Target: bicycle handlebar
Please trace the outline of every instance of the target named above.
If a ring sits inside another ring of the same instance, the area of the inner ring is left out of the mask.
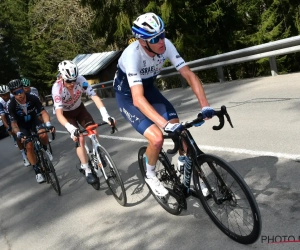
[[[103,122],[101,123],[94,124],[87,126],[88,127],[82,129],[78,129],[74,132],[74,136],[79,137],[79,134],[83,134],[87,132],[86,136],[87,135],[94,134],[93,130],[100,126],[108,124],[107,122]],[[109,119],[112,125],[111,128],[112,130],[109,132],[112,134],[116,132],[114,131],[118,131],[117,127],[115,125],[114,120],[110,117]],[[79,139],[76,143],[76,147],[80,146],[79,145]]]
[[[31,141],[31,139],[35,137],[39,137],[40,134],[42,134],[46,133],[51,132],[51,133],[52,136],[52,140],[55,140],[55,136],[56,134],[57,133],[53,132],[50,131],[53,130],[51,129],[56,127],[53,126],[49,126],[51,127],[41,127],[45,129],[45,131],[39,132],[38,133],[36,132],[28,136],[24,136],[21,138],[25,139],[24,144],[25,144]]]
[[[217,116],[219,119],[219,125],[212,126],[213,130],[221,130],[224,126],[225,122],[224,117],[225,116],[228,122],[233,129],[233,125],[232,123],[229,115],[227,112],[226,106],[222,105],[219,111],[214,111],[214,116]],[[178,137],[181,135],[175,132],[171,132],[173,133],[168,133],[167,135],[163,135],[163,138],[168,139],[166,138],[170,138],[173,140],[174,144],[174,148],[173,149],[169,149],[168,148],[167,153],[171,154],[175,154],[178,151],[179,147],[179,142]],[[184,124],[182,124],[185,130],[195,125],[200,123],[204,120],[202,115],[203,114],[199,113],[197,118],[195,119],[191,122],[187,122]]]
[[[92,133],[94,132],[90,132],[100,126],[108,124],[107,122],[103,122],[101,123],[94,124],[87,126],[88,127],[82,129],[78,129],[74,132],[74,136],[78,137],[80,133],[81,134],[82,134],[86,132],[88,133],[87,135],[91,133]],[[110,133],[112,134],[116,132],[114,131],[118,131],[117,127],[114,125],[110,127],[112,128],[110,129],[112,129]],[[109,117],[111,124],[114,124],[113,119]]]

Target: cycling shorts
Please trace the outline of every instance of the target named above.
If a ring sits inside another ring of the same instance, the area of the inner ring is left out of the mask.
[[[120,110],[124,118],[142,135],[143,135],[147,128],[151,126],[151,125],[155,123],[145,116],[138,108],[133,105],[133,101],[131,95],[123,95],[116,91],[116,99]],[[144,88],[144,95],[148,102],[153,106],[156,111],[168,121],[172,119],[178,118],[177,112],[175,110],[173,106],[160,92],[156,87],[152,86]]]
[[[95,123],[92,117],[88,111],[87,110],[83,103],[81,103],[79,107],[73,110],[69,111],[63,111],[63,114],[67,121],[74,126],[78,128],[79,128],[79,124],[84,128],[85,128],[90,125]]]
[[[31,135],[31,131],[37,131],[44,127],[44,125],[42,121],[36,116],[34,116],[32,120],[30,122],[26,122],[24,125],[23,123],[21,128],[19,125],[19,129],[25,136],[29,136]]]

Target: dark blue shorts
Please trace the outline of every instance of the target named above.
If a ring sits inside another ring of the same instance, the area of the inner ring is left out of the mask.
[[[25,136],[29,136],[31,135],[31,131],[37,131],[44,127],[43,121],[39,120],[38,116],[35,116],[34,119],[33,119],[29,122],[28,122],[24,125],[22,125],[22,127],[19,126],[20,133],[21,131]]]
[[[116,91],[116,99],[120,110],[123,116],[139,133],[143,135],[146,129],[154,123],[141,112],[138,108],[133,105],[133,101],[131,96],[121,94]],[[173,106],[160,92],[157,88],[153,86],[154,87],[149,87],[144,89],[144,95],[148,102],[153,106],[156,111],[168,121],[172,119],[178,118],[177,112],[175,110]]]

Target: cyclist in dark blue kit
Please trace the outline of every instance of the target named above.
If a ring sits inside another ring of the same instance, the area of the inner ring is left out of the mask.
[[[137,40],[129,44],[122,54],[118,62],[118,68],[114,82],[114,87],[116,94],[116,99],[120,110],[125,119],[141,134],[146,137],[149,143],[146,151],[147,161],[147,177],[145,180],[156,195],[164,197],[168,192],[155,175],[155,167],[163,142],[163,135],[161,129],[168,133],[182,129],[182,125],[179,122],[178,116],[173,106],[160,92],[154,85],[154,81],[161,70],[165,61],[168,59],[186,80],[191,87],[197,98],[204,118],[208,119],[213,116],[214,110],[210,107],[201,83],[198,77],[193,73],[179,54],[173,44],[165,36],[164,24],[161,18],[153,13],[147,13],[138,17],[134,22],[132,28],[132,32]]]
[[[14,79],[16,80],[11,80],[8,84],[8,88],[13,95],[8,106],[9,115],[11,120],[11,124],[12,130],[17,136],[19,140],[24,141],[24,137],[31,135],[31,130],[34,129],[39,133],[45,131],[44,125],[38,118],[37,114],[40,113],[42,116],[46,126],[51,128],[54,133],[54,127],[52,127],[50,122],[50,118],[48,114],[37,96],[26,93],[24,91],[22,82],[18,79]],[[28,159],[36,173],[36,179],[38,183],[44,182],[44,177],[40,172],[37,165],[37,159],[34,150],[32,141],[26,144],[27,155]],[[48,140],[47,132],[40,135],[40,139],[46,152],[51,160],[53,159],[52,155],[47,148]]]

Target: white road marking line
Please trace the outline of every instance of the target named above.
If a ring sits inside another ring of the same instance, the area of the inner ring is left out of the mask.
[[[212,146],[202,145],[198,145],[199,147],[200,148],[204,150],[217,151],[233,153],[242,154],[246,154],[256,156],[272,156],[274,157],[287,159],[296,161],[300,161],[300,155],[292,154],[280,153],[264,151],[257,151],[244,149],[234,148],[229,148]],[[147,140],[145,139],[134,138],[124,137],[120,137],[104,135],[98,135],[102,138],[117,140],[125,141],[140,142],[147,142]],[[173,142],[169,142],[167,141],[163,143],[166,145],[173,145]],[[68,134],[68,132],[66,131],[56,131],[57,133],[61,133]]]

